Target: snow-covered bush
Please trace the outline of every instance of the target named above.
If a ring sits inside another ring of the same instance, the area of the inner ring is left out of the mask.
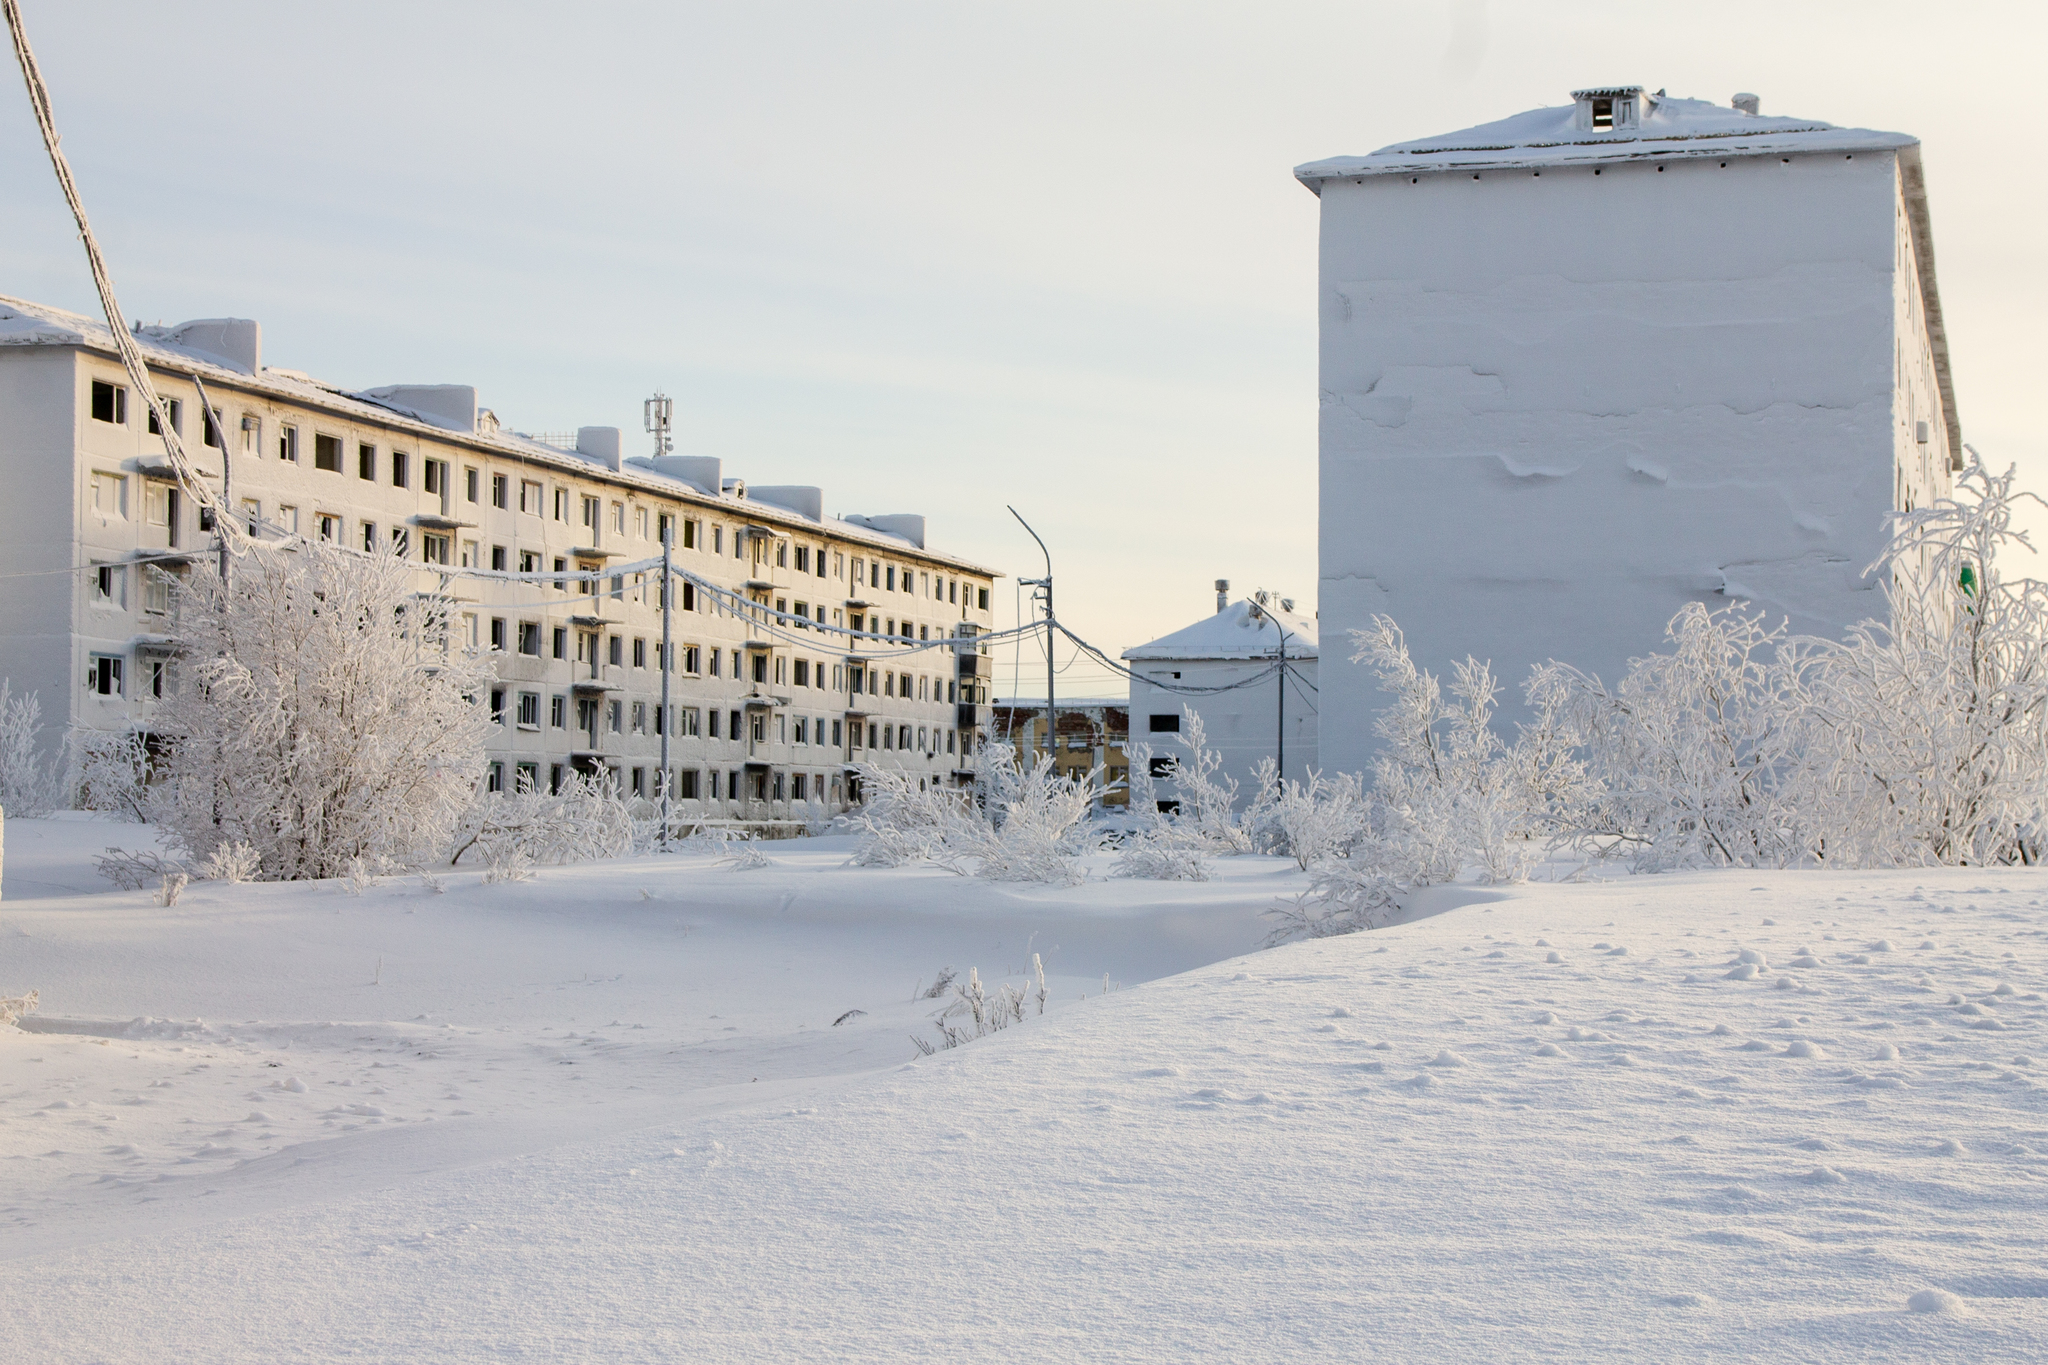
[[[236,562],[227,591],[210,561],[201,559],[177,592],[175,633],[181,656],[179,685],[159,713],[170,751],[149,808],[169,844],[200,860],[224,843],[246,843],[256,852],[264,878],[290,880],[339,876],[358,858],[378,868],[412,866],[447,849],[482,775],[490,721],[483,700],[491,675],[486,667],[452,648],[445,602],[413,592],[411,567],[391,554],[365,555],[313,540],[284,546],[252,544]]]
[[[150,850],[133,851],[111,847],[95,859],[96,871],[123,890],[139,890],[159,883],[172,874],[189,875],[181,862]]]
[[[0,678],[0,810],[19,818],[38,818],[48,814],[57,802],[56,783],[52,765],[39,756],[37,739],[41,728],[40,700],[34,693],[14,694],[8,681]]]
[[[1534,670],[1531,698],[1568,715],[1598,784],[1598,798],[1582,808],[1575,832],[1647,869],[1717,865],[1785,867],[1799,863],[1811,845],[1809,831],[1821,812],[1794,797],[1801,784],[1791,780],[1806,756],[1808,735],[1802,712],[1798,672],[1785,648],[1786,633],[1740,603],[1714,610],[1688,603],[1666,627],[1672,650],[1635,659],[1612,693],[1596,678],[1555,662]]]
[[[0,997],[0,1026],[16,1025],[20,1019],[39,1008],[39,991],[31,990],[18,997]]]
[[[2027,535],[2012,524],[2020,501],[2033,497],[2014,489],[2015,471],[1992,476],[1972,449],[1969,467],[1957,478],[1958,495],[1896,517],[1894,538],[1871,571],[1882,573],[1891,621],[1859,623],[1839,646],[1802,643],[1796,652],[1808,749],[1806,768],[1790,799],[1823,812],[1813,823],[1812,856],[1836,866],[2038,863],[2048,840],[2048,582],[2004,573],[2000,554],[2015,545],[2032,551]]]
[[[1223,756],[1207,746],[1204,722],[1192,708],[1183,706],[1183,729],[1175,738],[1181,749],[1162,763],[1177,788],[1173,810],[1163,810],[1153,769],[1159,757],[1147,742],[1129,747],[1129,818],[1135,828],[1121,841],[1111,876],[1163,880],[1208,881],[1207,856],[1230,856],[1258,851],[1271,823],[1273,768],[1269,759],[1259,768],[1259,790],[1242,813],[1235,809],[1238,790],[1234,779],[1218,776]]]
[[[1321,862],[1347,855],[1354,842],[1370,828],[1370,808],[1359,776],[1340,774],[1329,778],[1312,771],[1307,783],[1287,782],[1281,785],[1270,814],[1255,834],[1270,824],[1278,850],[1292,856],[1304,871]]]
[[[66,738],[76,808],[93,811],[124,821],[143,822],[149,818],[150,755],[141,736],[133,731],[106,731],[74,726]]]
[[[964,793],[921,784],[910,772],[864,764],[859,769],[861,804],[848,814],[849,826],[862,837],[853,858],[857,866],[894,867],[935,860],[950,866],[974,818]]]
[[[1026,987],[1001,983],[991,992],[984,987],[976,969],[971,969],[966,983],[953,985],[954,998],[933,1020],[941,1040],[935,1045],[913,1035],[912,1040],[922,1054],[929,1056],[938,1050],[949,1049],[1001,1031],[1024,1020],[1035,994]],[[1049,996],[1041,957],[1034,952],[1031,964],[1036,977],[1036,1015],[1043,1016]],[[925,998],[935,998],[952,979],[949,974]]]
[[[245,842],[220,844],[205,858],[198,863],[194,875],[206,880],[219,880],[237,884],[255,879],[260,870],[260,859],[253,848]]]
[[[762,850],[760,840],[752,838],[736,841],[731,845],[732,853],[726,860],[727,866],[736,871],[759,870],[778,866],[777,862]]]
[[[1089,847],[1084,821],[1102,789],[1099,768],[1077,781],[1062,777],[1046,755],[1028,771],[1019,768],[1010,746],[990,745],[983,750],[974,794],[921,785],[914,775],[865,764],[859,769],[863,804],[848,815],[849,824],[863,836],[853,861],[863,866],[900,866],[927,860],[957,873],[993,880],[1077,884],[1084,875],[1076,858]]]
[[[566,773],[558,791],[540,791],[523,782],[515,792],[483,793],[461,813],[448,856],[451,867],[472,853],[500,874],[492,880],[524,880],[508,876],[516,853],[523,867],[565,864],[626,855],[635,850],[636,828],[629,801],[621,797],[609,773],[587,774]]]

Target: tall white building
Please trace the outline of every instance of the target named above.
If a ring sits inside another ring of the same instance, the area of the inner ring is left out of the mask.
[[[948,786],[971,781],[977,736],[987,731],[989,659],[969,640],[989,630],[992,571],[927,546],[922,516],[827,516],[819,488],[753,485],[725,473],[716,457],[628,457],[619,428],[593,427],[543,441],[505,430],[467,385],[398,386],[353,393],[262,362],[259,326],[243,319],[143,329],[136,336],[186,451],[216,491],[227,474],[230,505],[265,539],[320,538],[362,548],[398,547],[416,566],[419,589],[453,594],[465,642],[496,666],[490,783],[552,785],[570,770],[609,770],[629,794],[658,796],[661,729],[670,731],[672,790],[687,815],[752,820],[783,818],[808,799],[841,805],[856,795],[850,765],[879,762]],[[191,499],[182,495],[103,323],[48,307],[0,297],[0,620],[0,676],[41,698],[49,743],[71,725],[151,733],[155,706],[175,678],[168,578],[215,543]],[[616,571],[658,555],[663,528],[674,528],[674,563],[732,597],[684,585],[677,592],[670,710],[662,711],[660,573]],[[462,577],[463,569],[582,575],[561,585]],[[195,377],[208,387],[217,420],[203,424]]]
[[[1318,622],[1295,613],[1294,602],[1265,592],[1231,603],[1225,582],[1218,581],[1217,612],[1181,630],[1122,652],[1131,670],[1129,715],[1131,744],[1150,744],[1162,802],[1179,799],[1162,761],[1186,753],[1176,738],[1185,729],[1184,708],[1191,709],[1202,721],[1209,747],[1223,759],[1219,773],[1236,781],[1240,803],[1254,795],[1256,770],[1262,759],[1275,758],[1285,779],[1301,782],[1319,767]]]
[[[1401,624],[1418,663],[1440,673],[1467,654],[1494,663],[1511,719],[1529,666],[1555,656],[1614,681],[1630,658],[1661,647],[1665,624],[1685,602],[1750,601],[1799,631],[1830,634],[1884,609],[1875,580],[1862,575],[1887,539],[1886,514],[1947,494],[1962,450],[1939,304],[1919,143],[1907,136],[1762,115],[1751,95],[1726,108],[1629,87],[1575,91],[1570,102],[1454,133],[1299,166],[1295,175],[1320,197],[1320,608],[1339,637],[1382,612]],[[1333,669],[1325,684],[1325,762],[1345,772],[1367,767],[1379,696],[1362,668]]]

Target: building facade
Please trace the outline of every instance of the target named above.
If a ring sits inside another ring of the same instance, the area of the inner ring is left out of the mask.
[[[625,457],[618,428],[584,427],[574,436],[539,440],[505,430],[465,385],[402,386],[352,393],[262,363],[256,323],[222,319],[138,331],[137,337],[191,463],[260,539],[322,539],[365,550],[396,549],[414,566],[419,590],[452,597],[459,642],[495,665],[489,785],[551,787],[572,771],[609,772],[627,794],[659,797],[661,730],[670,733],[670,789],[685,816],[766,821],[858,799],[853,764],[881,763],[945,786],[971,783],[978,739],[987,733],[989,660],[974,640],[989,631],[993,571],[926,547],[922,516],[826,516],[819,488],[753,485],[726,474],[715,457]],[[0,571],[13,579],[0,602],[0,675],[41,697],[49,741],[70,725],[150,733],[153,709],[176,678],[170,635],[171,578],[216,544],[208,523],[180,488],[103,324],[63,311],[0,297]],[[672,533],[676,583],[669,708],[661,707],[662,584],[657,559],[664,530]],[[203,423],[195,376],[207,386],[216,420]],[[558,582],[489,575],[567,575]]]
[[[1077,781],[1096,768],[1102,769],[1105,807],[1127,806],[1129,711],[1122,699],[1055,699],[1055,742],[1051,750],[1057,771],[1068,780]],[[1046,708],[1043,702],[997,701],[989,723],[992,740],[1012,745],[1020,766],[1029,768],[1046,752]]]
[[[1151,746],[1151,768],[1162,803],[1176,804],[1179,798],[1169,775],[1171,758],[1187,752],[1177,739],[1186,726],[1185,711],[1191,710],[1202,720],[1207,746],[1223,759],[1217,775],[1235,781],[1240,804],[1255,795],[1257,769],[1263,760],[1274,759],[1284,780],[1302,782],[1320,767],[1319,635],[1317,619],[1296,614],[1294,601],[1265,592],[1231,603],[1226,583],[1218,582],[1217,612],[1193,625],[1122,653],[1132,672],[1129,706],[1135,742]]]
[[[1441,675],[1468,655],[1494,664],[1506,720],[1521,714],[1520,685],[1532,665],[1556,657],[1615,682],[1629,660],[1663,646],[1665,624],[1685,603],[1747,601],[1800,632],[1830,635],[1885,608],[1869,566],[1888,539],[1887,515],[1947,495],[1961,452],[1918,143],[1912,137],[1760,115],[1751,95],[1728,108],[1616,86],[1480,127],[1297,168],[1320,202],[1320,606],[1340,635],[1384,613],[1401,625],[1417,663]],[[1325,761],[1344,772],[1367,766],[1380,699],[1364,669],[1339,668],[1327,679]]]

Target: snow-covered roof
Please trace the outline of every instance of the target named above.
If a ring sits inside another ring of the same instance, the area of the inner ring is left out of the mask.
[[[1184,629],[1123,652],[1124,660],[1231,660],[1277,657],[1282,638],[1274,623],[1276,619],[1285,630],[1288,658],[1318,658],[1318,623],[1281,608],[1276,602],[1263,606],[1249,599],[1242,599]]]
[[[638,458],[619,460],[563,448],[499,427],[488,409],[480,409],[471,431],[442,411],[422,405],[442,390],[442,397],[475,391],[454,385],[404,386],[355,392],[316,380],[301,372],[260,364],[260,339],[239,360],[192,343],[202,340],[218,343],[238,326],[255,334],[254,322],[221,319],[136,330],[132,338],[148,364],[197,375],[211,387],[259,393],[444,441],[454,441],[526,461],[679,498],[725,504],[728,514],[776,528],[810,527],[847,541],[864,542],[990,577],[1000,577],[998,571],[922,546],[923,518],[905,514],[867,517],[810,515],[814,507],[790,508],[792,488],[767,488],[771,501],[745,498],[743,481],[733,480],[734,488],[712,488]],[[0,294],[0,347],[79,347],[118,357],[113,338],[103,320]]]
[[[1579,100],[1569,105],[1542,107],[1467,129],[1395,144],[1366,155],[1334,157],[1297,166],[1295,177],[1317,194],[1326,180],[1391,174],[1603,163],[1654,158],[1782,155],[1788,153],[1877,151],[1918,147],[1917,139],[1904,134],[1838,127],[1818,120],[1757,115],[1702,100],[1668,97],[1660,93],[1644,97],[1640,121],[1633,126],[1606,129],[1585,127]],[[1605,91],[1575,92],[1582,95],[1609,94]]]

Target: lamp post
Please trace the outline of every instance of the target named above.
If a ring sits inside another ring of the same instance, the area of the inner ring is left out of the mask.
[[[1287,676],[1286,644],[1290,634],[1280,620],[1277,612],[1261,610],[1260,605],[1252,605],[1251,611],[1255,619],[1271,621],[1279,635],[1277,692],[1276,707],[1276,791],[1284,791],[1284,707]]]
[[[661,529],[662,563],[660,596],[662,615],[660,734],[659,757],[662,788],[660,846],[664,851],[668,847],[672,810],[671,805],[673,778],[670,768],[670,732],[673,727],[671,677],[673,661],[672,602],[673,585],[672,568],[673,517],[665,517]],[[673,401],[657,390],[656,395],[644,401],[645,429],[655,437],[655,456],[663,456],[672,449],[669,434]]]

